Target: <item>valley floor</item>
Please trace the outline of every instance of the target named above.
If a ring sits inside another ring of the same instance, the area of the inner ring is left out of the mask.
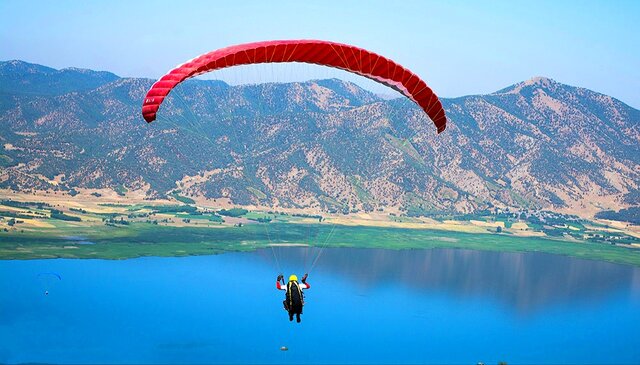
[[[569,219],[564,221],[553,214],[541,223],[538,217],[515,219],[503,214],[472,215],[432,218],[402,216],[395,212],[379,212],[342,215],[286,210],[271,211],[257,207],[233,208],[225,202],[217,202],[216,206],[194,201],[149,201],[139,197],[113,195],[87,196],[72,196],[52,193],[33,195],[2,191],[0,195],[0,259],[87,258],[122,259],[143,256],[177,256],[214,254],[231,251],[246,251],[278,245],[300,245],[340,247],[359,247],[397,249],[415,249],[440,247],[503,251],[539,251],[640,266],[640,231],[637,227],[618,222],[603,222]]]

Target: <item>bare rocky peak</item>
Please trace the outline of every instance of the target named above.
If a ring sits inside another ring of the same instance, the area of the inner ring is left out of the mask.
[[[492,94],[517,94],[521,93],[523,89],[528,88],[533,89],[551,90],[563,85],[550,78],[542,76],[537,76],[524,81],[523,81],[508,87],[495,92]]]

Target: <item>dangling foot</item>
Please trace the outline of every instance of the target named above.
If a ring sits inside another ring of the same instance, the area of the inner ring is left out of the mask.
[[[297,323],[300,323],[301,321],[300,314],[296,314],[296,319]]]
[[[293,321],[293,313],[289,313],[289,320],[292,321]]]

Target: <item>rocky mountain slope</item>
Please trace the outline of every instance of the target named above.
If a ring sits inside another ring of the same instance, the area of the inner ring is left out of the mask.
[[[148,79],[121,78],[109,73],[77,69],[56,70],[19,61],[0,62],[0,187],[23,191],[54,189],[63,190],[109,188],[120,190],[143,190],[151,199],[179,189],[181,195],[231,199],[234,203],[340,211],[371,210],[394,206],[415,215],[439,211],[469,211],[495,206],[542,208],[592,214],[600,210],[640,205],[640,112],[609,96],[538,77],[490,94],[442,100],[451,120],[446,132],[437,136],[431,123],[413,103],[404,99],[385,100],[351,83],[333,79],[300,83],[230,86],[220,81],[189,80],[172,93],[161,108],[159,121],[147,125],[140,116],[140,102],[153,81]]]

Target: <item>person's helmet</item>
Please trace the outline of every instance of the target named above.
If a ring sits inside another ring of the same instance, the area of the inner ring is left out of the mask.
[[[298,279],[296,275],[294,274],[293,274],[289,277],[289,281],[297,281]]]

